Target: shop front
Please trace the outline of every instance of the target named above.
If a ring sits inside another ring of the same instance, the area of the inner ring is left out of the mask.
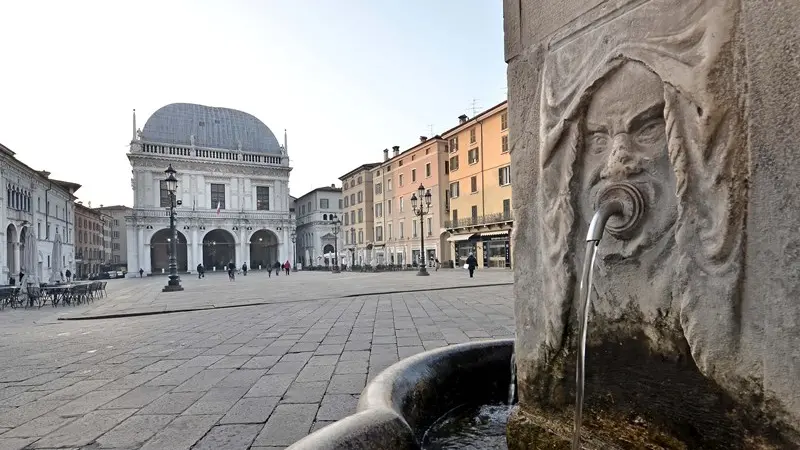
[[[482,243],[483,251],[482,266],[485,268],[511,268],[511,262],[510,230],[484,232],[480,234],[480,239]]]

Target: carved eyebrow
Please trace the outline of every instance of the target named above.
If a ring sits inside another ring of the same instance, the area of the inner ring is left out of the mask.
[[[638,114],[628,123],[628,130],[633,130],[637,129],[645,124],[650,120],[663,117],[665,104],[662,101],[648,108],[642,112]]]
[[[586,125],[586,130],[590,133],[604,132],[604,133],[608,134],[608,130],[606,126],[587,122]]]

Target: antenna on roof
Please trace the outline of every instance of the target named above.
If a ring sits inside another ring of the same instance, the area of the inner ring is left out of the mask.
[[[434,134],[433,128],[434,130],[434,125],[432,124],[428,124],[429,131],[429,135],[431,136],[435,135]]]
[[[473,99],[470,108],[472,112],[472,116],[475,117],[481,109],[478,103],[478,99],[474,98]]]

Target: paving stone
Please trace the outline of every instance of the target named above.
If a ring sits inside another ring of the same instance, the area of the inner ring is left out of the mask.
[[[335,421],[316,420],[312,426],[311,431],[311,433],[313,433],[324,427],[333,423],[335,423]]]
[[[240,368],[252,358],[248,355],[242,355],[240,356],[225,356],[219,360],[209,367],[209,369],[218,369],[231,368],[235,369]]]
[[[425,347],[421,346],[417,346],[399,347],[398,350],[398,355],[399,359],[403,359],[425,351]]]
[[[317,349],[314,354],[317,355],[330,355],[341,354],[344,349],[344,345],[340,344],[333,345],[320,345]]]
[[[267,372],[263,369],[253,369],[251,370],[235,370],[217,384],[216,387],[245,387],[250,388],[262,376]]]
[[[156,434],[142,446],[142,450],[186,449],[188,449],[204,436],[219,419],[220,415],[191,415],[187,416],[180,416],[175,419],[163,429]]]
[[[100,410],[91,412],[47,435],[33,444],[33,448],[38,448],[63,447],[70,446],[79,447],[87,445],[92,442],[98,437],[116,426],[133,414],[137,410],[133,409],[116,409],[114,410]]]
[[[320,343],[321,345],[325,345],[346,344],[348,337],[348,335],[342,334],[344,335],[326,336]]]
[[[305,361],[290,361],[286,362],[279,362],[274,365],[269,369],[268,374],[298,374],[302,370],[305,365]]]
[[[327,394],[323,399],[317,414],[316,419],[326,421],[334,421],[339,420],[351,414],[355,413],[358,401],[358,396],[354,395],[340,394]]]
[[[288,353],[282,356],[279,362],[307,362],[312,356],[314,352],[307,351],[309,352]]]
[[[244,394],[248,388],[212,388],[205,393],[199,400],[182,413],[184,415],[200,415],[217,414],[221,415],[227,412]]]
[[[260,433],[256,438],[253,444],[265,446],[269,445],[274,446],[288,446],[308,434],[312,424],[318,408],[317,404],[283,404],[277,406],[275,410]]]
[[[262,427],[259,425],[216,425],[191,449],[196,450],[245,450],[249,449],[251,444]]]
[[[102,409],[115,409],[142,408],[168,392],[172,388],[164,386],[141,386],[132,390],[120,397],[102,406]]]
[[[337,365],[334,373],[339,374],[366,374],[367,372],[368,363],[365,361],[340,361]]]
[[[315,382],[294,382],[288,390],[281,401],[283,403],[317,403],[321,401],[328,385],[328,381],[317,381]]]
[[[30,443],[34,442],[38,438],[8,438],[0,436],[0,447],[4,450],[22,450],[26,448]]]
[[[182,413],[203,396],[206,392],[183,392],[179,393],[168,393],[155,400],[140,410],[137,414],[172,415],[176,415]]]
[[[172,392],[206,391],[218,384],[221,380],[229,375],[234,369],[207,369],[198,373],[183,383],[172,390]]]
[[[324,381],[329,380],[334,371],[335,366],[313,366],[309,365],[304,367],[297,377],[297,382]]]
[[[307,366],[328,365],[332,366],[336,364],[339,359],[339,355],[319,355],[317,356],[312,356],[307,363]]]
[[[118,425],[97,439],[97,443],[103,448],[138,448],[158,432],[165,428],[175,417],[174,415],[143,415],[137,414],[128,418]]]
[[[354,361],[352,360],[368,361],[370,357],[370,351],[345,351],[340,356],[339,360],[344,361]]]
[[[145,372],[165,372],[180,366],[188,361],[188,359],[184,360],[176,359],[165,359],[153,363],[139,370]]]
[[[54,410],[54,413],[64,417],[74,417],[84,415],[119,397],[127,393],[129,391],[124,389],[122,390],[103,390],[90,392]]]
[[[176,386],[181,384],[203,370],[205,368],[198,366],[188,366],[182,365],[166,372],[154,378],[146,383],[147,385],[154,386]]]
[[[267,356],[257,356],[253,357],[246,363],[241,367],[244,369],[268,369],[278,362],[281,356],[282,355],[271,355]]]
[[[366,350],[370,350],[372,344],[368,341],[359,341],[353,342],[351,341],[346,344],[344,348],[345,351],[353,351]]]
[[[13,428],[21,425],[33,419],[49,412],[58,407],[69,402],[69,400],[40,400],[21,406],[0,415],[0,427]]]
[[[221,424],[236,424],[259,423],[265,423],[279,401],[280,397],[249,397],[245,398],[241,398],[225,415],[220,421]]]
[[[74,420],[73,418],[67,417],[63,417],[53,412],[51,412],[30,421],[5,433],[2,437],[13,437],[17,438],[32,437],[39,437],[44,436]]]
[[[329,384],[327,391],[328,394],[360,394],[364,388],[366,383],[366,374],[347,374],[345,375],[333,375]]]
[[[397,341],[397,338],[396,338],[393,333],[392,335],[386,335],[374,336],[372,342],[374,344],[390,344],[395,345]]]
[[[279,397],[283,396],[289,386],[296,377],[292,374],[283,374],[269,375],[269,374],[261,377],[250,389],[245,395],[245,397],[266,397],[275,396]]]
[[[65,388],[56,391],[42,398],[42,400],[52,400],[75,399],[87,393],[97,389],[106,384],[109,383],[109,380],[81,380]]]

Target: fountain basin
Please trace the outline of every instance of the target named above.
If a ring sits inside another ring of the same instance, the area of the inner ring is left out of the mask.
[[[419,450],[425,433],[437,420],[456,408],[465,405],[477,405],[498,404],[506,401],[511,377],[510,363],[513,351],[514,339],[498,339],[473,342],[449,346],[418,354],[400,361],[379,374],[362,392],[356,413],[321,429],[290,446],[289,450],[337,450],[352,449]]]

